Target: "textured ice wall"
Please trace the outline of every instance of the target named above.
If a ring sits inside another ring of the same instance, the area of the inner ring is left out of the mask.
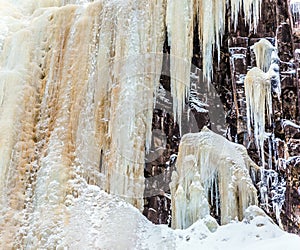
[[[58,244],[56,235],[67,221],[68,216],[67,207],[70,201],[69,197],[76,197],[81,194],[77,189],[76,175],[84,177],[89,183],[99,185],[109,192],[120,195],[126,200],[141,209],[143,208],[144,172],[144,153],[150,137],[154,94],[160,76],[162,59],[161,53],[164,40],[164,1],[100,1],[84,5],[67,5],[63,7],[39,8],[31,15],[24,16],[18,6],[8,5],[2,11],[7,11],[5,16],[1,16],[1,22],[7,32],[1,36],[0,85],[0,159],[0,203],[1,219],[0,223],[1,243],[10,248],[13,238],[18,238],[20,242],[33,240],[42,243],[51,240],[53,245]],[[34,230],[29,232],[25,227],[30,224],[36,224]],[[36,223],[42,220],[48,223]]]

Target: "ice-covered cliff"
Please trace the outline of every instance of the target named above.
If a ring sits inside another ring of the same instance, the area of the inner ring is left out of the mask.
[[[242,8],[250,29],[255,30],[260,13],[261,0],[216,0],[212,1],[154,0],[101,0],[97,1],[31,0],[0,0],[0,243],[0,248],[7,249],[77,247],[112,249],[113,239],[106,244],[106,237],[114,236],[114,228],[121,224],[118,248],[147,248],[149,243],[144,237],[137,246],[135,240],[142,236],[151,238],[151,242],[163,241],[163,236],[157,228],[145,221],[135,209],[110,197],[104,191],[122,198],[139,209],[143,210],[145,156],[151,145],[152,116],[157,97],[162,69],[164,41],[168,38],[170,49],[170,71],[174,118],[180,126],[185,99],[189,92],[189,85],[194,29],[198,25],[203,54],[203,76],[209,83],[212,72],[213,50],[219,51],[225,23],[225,9],[230,5],[232,12],[232,22],[237,24],[238,13]],[[222,222],[227,223],[237,215],[241,220],[247,205],[257,204],[255,191],[248,176],[245,152],[238,146],[228,143],[228,147],[237,150],[238,159],[226,158],[224,169],[217,165],[218,160],[212,156],[207,159],[208,165],[198,164],[207,175],[195,174],[190,193],[198,199],[203,190],[217,192],[220,199]],[[196,147],[179,159],[177,164],[185,165],[186,156],[190,155],[188,160],[200,159],[207,148],[212,146],[209,141],[203,143],[203,151]],[[165,229],[168,240],[177,239],[185,246],[172,230]],[[127,235],[125,223],[138,225]],[[193,211],[192,218],[184,227],[197,220],[200,214]],[[142,231],[144,226],[155,233],[152,239],[151,233]],[[173,196],[172,203],[185,204]],[[209,176],[209,183],[203,184],[203,176]],[[179,210],[174,206],[174,211],[184,214],[186,210]],[[128,212],[134,216],[119,219]],[[232,183],[228,190],[226,182],[230,179]],[[108,233],[103,230],[102,219]],[[209,213],[208,203],[204,213]],[[165,243],[169,248],[174,243]],[[183,193],[188,189],[186,182]],[[239,204],[230,205],[232,200]],[[217,182],[214,175],[220,176]],[[219,189],[226,189],[221,193]]]

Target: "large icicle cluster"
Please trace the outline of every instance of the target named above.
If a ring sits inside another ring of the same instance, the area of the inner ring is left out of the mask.
[[[251,168],[258,169],[256,165],[247,154],[246,149],[242,146],[228,141],[223,137],[212,132],[208,128],[204,127],[201,132],[193,134],[188,134],[184,135],[181,141],[178,158],[176,164],[176,170],[172,176],[171,188],[172,206],[172,228],[186,228],[196,221],[197,219],[202,218],[209,214],[210,208],[208,201],[215,201],[216,211],[220,209],[221,223],[225,224],[236,218],[242,219],[246,208],[250,205],[257,204],[257,192],[250,177],[249,172]]]
[[[232,13],[232,21],[236,27],[238,20],[238,13],[242,10],[245,15],[245,21],[249,24],[250,28],[255,30],[260,16],[260,9],[262,0],[214,0],[210,1],[204,0],[168,0],[167,13],[167,25],[169,40],[169,44],[171,47],[171,87],[174,100],[173,107],[175,119],[177,119],[180,127],[181,123],[181,115],[185,102],[185,98],[189,90],[190,84],[189,80],[191,64],[191,59],[193,51],[193,39],[196,21],[198,21],[198,31],[201,47],[203,70],[203,75],[209,84],[213,71],[213,53],[216,48],[218,55],[220,61],[220,54],[221,40],[225,30],[226,8],[230,5]]]
[[[260,41],[254,44],[252,47],[255,54],[257,67],[255,67],[249,70],[245,78],[245,90],[247,110],[247,123],[248,133],[251,138],[252,134],[252,127],[254,132],[253,136],[258,150],[261,162],[261,180],[259,184],[261,199],[261,204],[269,211],[269,197],[268,193],[271,188],[272,198],[271,196],[272,205],[276,215],[277,222],[281,225],[280,213],[284,200],[286,182],[278,182],[278,173],[272,169],[272,148],[271,141],[275,139],[272,133],[269,134],[265,132],[266,120],[271,127],[272,117],[272,93],[275,93],[280,100],[281,88],[279,72],[279,61],[276,48],[270,42],[265,39],[260,39]],[[264,143],[267,138],[269,139],[269,151],[268,168],[265,170],[265,162]]]
[[[196,1],[192,0],[168,0],[166,23],[167,21],[168,36],[169,44],[171,47],[170,70],[171,82],[171,91],[173,98],[173,107],[174,119],[177,120],[181,129],[181,117],[185,103],[185,99],[189,92],[190,84],[191,59],[193,54],[193,35],[194,29],[195,9]]]

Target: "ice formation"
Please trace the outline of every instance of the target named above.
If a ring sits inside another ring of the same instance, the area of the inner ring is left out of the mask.
[[[252,127],[253,125],[255,143],[258,149],[262,165],[264,167],[265,158],[264,155],[264,142],[267,137],[265,130],[266,123],[265,122],[267,119],[268,125],[271,125],[272,113],[272,92],[276,94],[280,100],[281,90],[278,61],[279,62],[276,48],[266,39],[260,39],[260,41],[254,44],[252,48],[253,48],[256,58],[256,63],[257,67],[254,67],[248,71],[244,81],[247,110],[247,127],[249,136],[252,136]]]
[[[300,14],[300,1],[298,0],[290,0],[290,8],[294,23],[295,27],[298,28],[299,28]]]
[[[212,71],[212,56],[214,48],[220,50],[221,37],[224,31],[226,0],[205,1],[147,0],[103,0],[99,1],[81,0],[0,0],[0,203],[0,243],[12,248],[34,245],[43,248],[54,248],[59,245],[66,226],[74,213],[70,207],[83,192],[82,183],[94,184],[111,193],[119,195],[139,209],[143,207],[145,151],[150,147],[152,113],[161,72],[163,45],[167,28],[171,50],[171,73],[175,115],[179,123],[185,96],[188,91],[193,41],[193,32],[198,19],[199,35],[202,45],[204,74],[209,81]],[[222,222],[225,223],[237,216],[241,217],[246,205],[256,203],[256,196],[246,174],[249,161],[236,162],[228,156],[221,165],[233,164],[231,168],[224,170],[218,167],[216,154],[211,153],[212,168],[195,175],[189,186],[176,187],[178,198],[176,207],[185,209],[185,203],[181,202],[188,188],[191,192],[187,201],[191,209],[185,214],[185,210],[176,210],[187,217],[187,221],[181,217],[180,227],[186,227],[198,218],[206,215],[209,210],[207,193],[209,188],[220,197]],[[248,21],[254,29],[258,20],[261,0],[231,0],[231,6],[236,24],[238,12],[242,7]],[[218,190],[228,186],[224,181],[230,175],[243,178],[244,182],[232,179],[230,188],[221,195]],[[203,162],[202,153],[195,149],[195,156],[189,156],[190,168],[196,162]],[[230,203],[238,192],[242,194],[239,205]],[[196,199],[200,197],[204,197],[201,205]],[[203,176],[210,177],[209,181],[203,182]],[[179,182],[183,176],[179,173]]]
[[[196,1],[186,0],[173,0],[168,1],[166,21],[167,23],[168,35],[169,43],[171,47],[170,69],[171,83],[171,92],[173,97],[173,109],[174,117],[181,126],[181,115],[183,111],[185,103],[185,98],[187,97],[190,86],[189,81],[190,83],[191,60],[193,52],[193,34],[194,30],[195,6]]]
[[[221,40],[225,30],[226,8],[229,4],[233,13],[232,19],[236,27],[238,20],[238,14],[240,10],[244,11],[246,23],[248,23],[251,29],[256,29],[260,15],[261,0],[215,0],[211,1],[201,0],[168,0],[167,11],[167,16],[166,20],[169,43],[171,47],[170,70],[171,74],[171,89],[174,100],[173,103],[174,116],[178,121],[180,127],[181,123],[181,114],[185,103],[185,99],[190,87],[190,78],[191,60],[193,49],[193,38],[196,21],[198,21],[198,32],[202,52],[203,76],[209,84],[213,71],[213,55],[215,48],[218,53],[218,60],[220,60],[220,56]]]
[[[247,153],[246,149],[242,146],[228,141],[223,137],[215,133],[204,127],[201,132],[192,134],[192,133],[184,135],[181,141],[179,152],[176,164],[176,170],[172,176],[172,181],[170,185],[172,200],[172,227],[181,229],[189,227],[197,220],[209,215],[210,207],[209,201],[215,200],[216,211],[220,210],[221,223],[225,224],[236,218],[242,219],[244,215],[244,211],[248,206],[257,204],[257,191],[254,186],[250,177],[249,172],[251,168],[258,169],[258,167],[250,158]]]
[[[246,99],[247,113],[247,125],[249,137],[252,137],[252,127],[254,132],[253,135],[254,139],[261,161],[261,180],[258,185],[260,190],[260,203],[269,212],[270,202],[271,201],[276,217],[277,221],[281,226],[280,212],[284,202],[286,181],[278,182],[278,173],[272,170],[273,145],[274,135],[272,132],[268,133],[265,132],[266,126],[272,127],[272,115],[273,111],[272,104],[272,92],[280,101],[281,87],[279,71],[279,59],[277,54],[277,50],[267,39],[260,39],[260,41],[254,44],[252,48],[255,54],[257,67],[255,67],[248,71],[244,82]],[[266,139],[268,139],[268,145],[269,153],[268,166],[265,170],[265,159],[264,144]],[[269,190],[271,194],[271,200],[269,197]]]
[[[255,54],[256,60],[256,66],[265,72],[266,72],[269,70],[271,63],[272,58],[272,54],[275,49],[275,48],[267,39],[263,38],[258,41],[260,42],[255,43],[252,47]]]
[[[266,113],[265,110],[267,110],[267,115],[269,124],[271,123],[272,107],[271,84],[268,73],[264,73],[261,69],[255,67],[249,70],[245,78],[245,90],[247,109],[247,121],[248,133],[250,137],[252,135],[251,126],[253,126],[255,143],[258,149],[261,160],[263,166],[264,160],[264,141],[266,137],[265,130],[265,117]]]

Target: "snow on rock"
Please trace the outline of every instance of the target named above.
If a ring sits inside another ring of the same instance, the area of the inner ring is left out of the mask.
[[[300,125],[298,125],[295,123],[289,120],[283,119],[282,122],[282,127],[285,128],[286,126],[290,126],[295,128],[296,129],[300,129]]]
[[[193,224],[197,219],[205,217],[210,212],[208,200],[216,200],[215,204],[217,212],[220,206],[221,223],[225,224],[236,218],[242,219],[246,208],[250,205],[257,204],[257,191],[252,183],[249,173],[251,167],[258,168],[254,162],[248,157],[246,149],[242,146],[228,141],[223,137],[218,135],[204,127],[201,132],[193,134],[187,134],[183,136],[180,144],[178,157],[176,163],[176,170],[172,176],[171,188],[172,204],[172,227],[181,229],[186,228]]]

